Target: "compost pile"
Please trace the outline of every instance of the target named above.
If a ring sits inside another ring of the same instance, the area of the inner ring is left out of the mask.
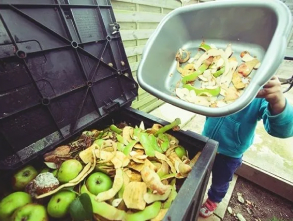
[[[219,49],[214,45],[209,45],[204,42],[202,42],[196,54],[192,56],[190,51],[181,49],[177,52],[175,59],[177,63],[177,70],[181,75],[182,78],[176,88],[176,95],[181,99],[191,103],[211,107],[221,107],[233,102],[241,96],[244,90],[249,84],[251,79],[250,76],[253,70],[254,69],[258,69],[260,65],[260,61],[255,57],[251,55],[247,50],[240,53],[241,62],[238,62],[237,58],[234,54],[230,43],[225,49]]]
[[[165,126],[156,123],[150,128],[145,129],[143,122],[138,126],[132,127],[124,123],[113,125],[103,130],[96,130],[84,131],[79,138],[67,145],[60,146],[44,155],[44,168],[39,172],[31,165],[26,166],[14,174],[12,184],[14,191],[5,197],[0,203],[0,220],[25,220],[29,215],[34,221],[54,219],[67,220],[115,220],[162,220],[170,207],[178,192],[177,180],[186,178],[199,157],[200,152],[190,160],[186,149],[179,145],[179,141],[166,131],[171,130],[179,130],[180,118]]]

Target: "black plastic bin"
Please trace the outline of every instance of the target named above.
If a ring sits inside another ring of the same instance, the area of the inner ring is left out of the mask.
[[[126,122],[132,125],[138,125],[142,120],[148,128],[154,123],[165,125],[167,122],[129,107],[137,95],[138,85],[132,76],[130,68],[119,31],[119,26],[116,22],[110,0],[45,0],[41,1],[31,0],[0,0],[0,178],[5,179],[16,170],[29,163],[34,164],[42,159],[43,154],[61,145],[70,141],[84,130],[91,128],[104,128],[114,123]],[[164,219],[165,220],[195,220],[202,200],[213,163],[218,143],[212,140],[192,132],[171,132],[188,151],[191,158],[199,151],[203,151],[196,164],[183,184],[176,198]]]

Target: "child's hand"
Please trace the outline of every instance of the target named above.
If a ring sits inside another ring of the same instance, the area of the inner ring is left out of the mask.
[[[285,97],[284,97],[281,86],[281,82],[279,80],[276,76],[273,76],[267,83],[267,84],[263,86],[263,90],[262,88],[258,93],[256,97],[259,98],[264,98],[269,102],[271,110],[272,115],[276,115],[280,113],[284,110],[286,103]]]

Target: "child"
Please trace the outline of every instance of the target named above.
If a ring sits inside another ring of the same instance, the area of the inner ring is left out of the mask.
[[[208,192],[208,198],[202,206],[200,210],[200,216],[206,218],[213,214],[213,213],[217,207],[217,204],[221,202],[227,192],[231,180],[236,169],[241,165],[243,153],[250,147],[253,142],[257,121],[263,120],[264,127],[269,134],[275,137],[286,138],[293,136],[293,108],[287,101],[282,92],[281,84],[278,78],[274,76],[259,92],[256,99],[255,99],[245,108],[241,111],[225,117],[215,118],[207,117],[202,134],[219,142],[218,152],[216,156],[212,171],[212,184]]]

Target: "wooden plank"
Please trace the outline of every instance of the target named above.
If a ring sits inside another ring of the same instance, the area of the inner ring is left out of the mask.
[[[150,97],[156,98],[158,97],[156,97],[151,94],[147,92],[146,92],[144,93],[143,93],[139,96],[138,100],[143,100]]]
[[[149,95],[149,96],[144,97],[144,99],[142,99],[138,98],[138,100],[134,105],[133,107],[136,108],[143,106],[146,104],[155,100],[157,99],[159,99],[153,96]]]
[[[276,176],[276,175],[270,173],[245,161],[242,165],[236,172],[236,174],[272,192],[280,196],[293,202],[293,183]]]
[[[123,42],[133,76],[136,81],[137,81],[136,73],[143,50],[147,41],[156,28],[159,23],[165,15],[164,14],[168,13],[174,9],[181,6],[181,2],[174,0],[147,0],[149,1],[141,0],[117,0],[112,2],[113,7],[115,16],[121,27],[120,31]],[[138,96],[134,102],[133,101],[133,106],[138,109],[142,109],[147,112],[152,110],[160,105],[164,102],[153,96],[148,93],[141,88],[139,88],[138,92]]]
[[[147,104],[144,106],[138,109],[145,112],[148,113],[156,108],[160,106],[165,102],[161,100],[156,100],[158,101],[154,101],[148,104]]]
[[[148,39],[155,30],[153,29],[146,29],[144,30],[121,30],[120,33],[123,41],[129,40],[144,39]]]
[[[161,7],[157,7],[145,5],[139,5],[139,11],[142,12],[158,13],[161,13]]]
[[[142,12],[123,11],[121,10],[114,10],[115,15],[117,22],[159,22],[166,16],[163,14],[156,13]]]
[[[146,45],[146,44],[148,40],[149,39],[139,39],[138,41],[137,39],[137,43],[138,47],[140,45]]]
[[[126,40],[128,41],[123,41],[123,44],[124,48],[128,47],[132,47],[137,46],[137,40]]]
[[[156,29],[159,23],[155,22],[141,22],[137,23],[140,29],[154,29],[152,30]]]
[[[140,86],[138,90],[138,95],[140,96],[142,94],[146,92],[147,91],[143,90]]]
[[[179,1],[173,0],[140,0],[114,0],[116,1],[111,1],[113,2],[117,1],[118,2],[125,2],[138,4],[145,5],[160,7],[172,9],[174,9],[181,6],[181,3]]]
[[[171,12],[172,11],[174,11],[172,9],[168,9],[164,8],[163,11],[164,14],[167,14]]]
[[[123,30],[133,30],[137,29],[137,23],[133,22],[119,22],[120,26],[120,32]]]
[[[141,55],[145,46],[143,44],[142,46],[130,47],[125,48],[126,53],[127,57],[137,55]]]
[[[139,62],[134,62],[136,63],[130,63],[130,67],[132,72],[136,72],[138,68]]]
[[[135,55],[133,56],[128,56],[128,62],[130,63],[134,63],[138,61],[137,58],[137,56]]]
[[[136,4],[123,1],[112,1],[111,4],[112,2],[113,9],[118,10],[136,11]]]
[[[146,91],[145,91],[139,95],[139,100],[143,100],[145,97],[152,96],[154,97],[155,96]]]

